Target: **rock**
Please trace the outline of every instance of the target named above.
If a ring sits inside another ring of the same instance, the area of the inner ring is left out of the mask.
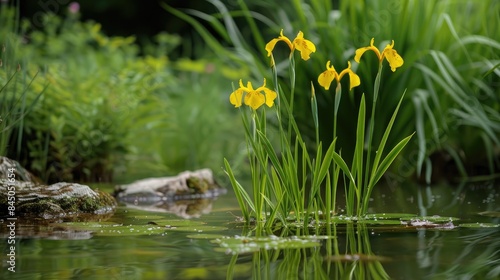
[[[40,183],[41,181],[20,165],[17,161],[10,159],[9,158],[0,156],[0,179],[8,179],[7,175],[11,173],[13,173],[15,177],[16,181],[35,182],[36,182]],[[14,172],[9,172],[12,171]]]
[[[172,213],[185,219],[196,218],[211,211],[213,201],[220,195],[225,194],[227,190],[219,186],[215,181],[211,169],[202,169],[195,171],[189,171],[183,172],[176,176],[156,178],[150,178],[137,181],[130,184],[116,186],[115,195],[119,201],[124,203],[128,207],[147,211]]]
[[[56,219],[61,219],[68,220],[85,215],[85,220],[100,219],[105,215],[113,212],[116,206],[116,201],[110,194],[97,190],[93,190],[88,186],[80,184],[62,182],[50,185],[45,185],[40,183],[27,171],[15,161],[4,157],[0,157],[0,217],[20,217],[39,218],[51,220]]]
[[[128,184],[116,186],[115,195],[118,200],[128,202],[149,202],[170,201],[192,199],[197,199],[215,197],[220,195],[226,193],[226,189],[220,187],[215,181],[211,169],[202,169],[194,171],[185,171],[176,176],[144,179]]]

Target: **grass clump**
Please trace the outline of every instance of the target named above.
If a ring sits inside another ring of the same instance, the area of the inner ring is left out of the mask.
[[[379,108],[394,108],[399,102],[400,96],[396,93],[406,91],[405,97],[408,101],[402,103],[398,121],[392,129],[393,138],[388,139],[388,145],[393,146],[397,144],[394,139],[401,139],[417,130],[417,135],[409,143],[410,149],[406,149],[396,161],[386,178],[400,182],[417,179],[421,182],[430,183],[445,179],[455,181],[470,177],[485,180],[498,176],[500,168],[498,135],[499,105],[498,93],[499,40],[497,31],[500,25],[500,5],[496,1],[488,0],[480,3],[468,0],[434,2],[430,5],[424,1],[340,1],[336,3],[317,0],[292,1],[290,5],[283,5],[278,1],[256,1],[250,6],[242,0],[230,7],[219,1],[211,1],[218,13],[201,15],[188,10],[184,13],[169,11],[193,24],[204,38],[210,34],[198,21],[216,26],[223,43],[207,45],[219,54],[233,59],[222,46],[229,45],[240,55],[234,61],[251,66],[253,76],[271,78],[265,59],[264,38],[274,36],[282,27],[286,35],[301,29],[317,47],[325,51],[312,56],[307,65],[308,71],[298,71],[291,82],[285,59],[277,62],[278,77],[285,92],[291,92],[287,85],[295,84],[295,90],[306,91],[310,90],[310,81],[316,79],[315,74],[324,70],[325,61],[330,60],[334,66],[353,57],[357,48],[368,43],[372,37],[381,38],[392,38],[405,55],[404,71],[383,73],[380,92],[389,92],[377,100]],[[330,94],[317,94],[319,125],[323,142],[333,141],[333,130],[345,137],[337,139],[337,143],[346,154],[355,151],[356,117],[361,95],[372,91],[378,71],[378,63],[373,54],[363,60],[365,67],[359,68],[353,64],[353,70],[367,78],[361,85],[353,89],[340,107],[338,114],[346,117],[343,121],[333,125],[335,96]],[[295,118],[304,138],[315,140],[315,125],[309,121],[310,98],[305,95],[297,95],[294,101]],[[381,126],[392,118],[392,110],[379,109],[374,122]],[[365,96],[366,104],[373,104],[373,92]],[[391,41],[376,40],[377,47],[383,47]],[[380,140],[384,131],[374,130],[375,138]],[[367,107],[367,115],[371,116],[371,108]]]
[[[318,113],[314,82],[311,82],[310,103],[311,120],[315,128],[316,141],[311,144],[306,142],[294,118],[294,97],[305,93],[296,90],[293,83],[286,88],[292,89],[286,95],[278,79],[278,72],[273,54],[275,46],[282,41],[290,48],[289,69],[290,81],[295,81],[296,72],[300,71],[295,62],[295,50],[299,51],[303,60],[308,60],[316,51],[316,46],[300,31],[293,41],[281,33],[279,37],[271,40],[265,47],[271,60],[271,64],[274,75],[274,90],[267,88],[265,78],[263,85],[255,89],[250,81],[245,85],[240,79],[239,86],[230,96],[230,102],[241,111],[247,146],[251,173],[252,195],[248,194],[234,176],[229,161],[225,161],[226,170],[235,191],[246,223],[254,219],[260,224],[269,227],[275,224],[276,219],[287,225],[289,215],[293,213],[296,220],[308,224],[311,220],[318,219],[318,212],[326,217],[326,223],[330,224],[332,217],[336,212],[337,189],[345,187],[347,215],[359,217],[366,214],[372,190],[385,172],[411,138],[411,135],[405,138],[387,151],[385,147],[398,112],[403,95],[395,109],[389,123],[384,126],[383,135],[380,139],[374,139],[375,121],[375,111],[384,61],[388,61],[392,72],[403,65],[404,61],[394,48],[394,41],[381,51],[373,45],[373,38],[370,46],[358,48],[354,60],[359,63],[364,52],[373,50],[379,57],[379,71],[376,77],[370,122],[366,126],[366,102],[363,94],[359,105],[355,139],[355,151],[350,155],[340,150],[336,145],[337,140],[345,135],[337,135],[334,127],[333,141],[325,144],[319,137]],[[347,62],[348,67],[338,73],[328,60],[326,72],[318,73],[317,80],[320,86],[328,90],[334,80],[337,84],[335,90],[335,105],[332,109],[335,124],[341,115],[337,115],[343,93],[341,81],[342,77],[349,77],[350,91],[361,84],[361,79],[351,68],[351,62]],[[274,112],[278,128],[275,136],[271,134],[271,130],[267,125],[269,118],[263,105],[271,108],[276,104]],[[372,158],[372,147],[377,147],[375,157]],[[345,162],[347,157],[352,158],[350,166]],[[313,152],[309,150],[310,145],[314,147]],[[271,137],[277,138],[274,142]]]

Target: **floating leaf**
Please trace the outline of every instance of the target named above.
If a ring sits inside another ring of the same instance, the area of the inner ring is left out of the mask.
[[[380,219],[395,219],[414,218],[418,216],[414,214],[404,213],[377,213],[375,214],[368,214],[363,217],[363,219],[379,220]]]
[[[166,230],[164,227],[148,225],[130,225],[126,226],[104,227],[94,232],[95,235],[104,236],[130,236],[145,235],[160,234],[164,234]]]
[[[161,219],[159,220],[151,220],[154,222],[159,225],[163,226],[172,227],[190,227],[197,226],[206,225],[206,223],[202,221],[189,220],[185,219]]]
[[[500,227],[500,224],[486,223],[465,223],[463,224],[459,224],[459,227],[472,228],[493,228]]]
[[[51,224],[54,226],[68,227],[77,230],[94,230],[105,227],[110,227],[123,226],[120,224],[118,224],[114,222],[64,222],[66,223]]]
[[[364,219],[363,220],[359,220],[356,222],[360,224],[375,225],[400,225],[402,224],[400,220],[384,219]]]
[[[403,221],[407,221],[411,222],[416,221],[426,221],[434,223],[445,223],[459,220],[459,218],[453,217],[444,217],[436,215],[432,216],[424,216],[414,217],[410,219],[400,219]]]
[[[497,218],[500,217],[500,212],[496,211],[486,211],[478,213],[478,214],[482,216]]]
[[[211,231],[223,231],[228,229],[225,227],[220,226],[202,225],[193,225],[193,226],[173,227],[165,227],[167,230],[178,231],[194,232],[199,233]]]
[[[218,251],[235,254],[255,252],[262,250],[281,249],[287,249],[308,248],[320,246],[320,244],[317,240],[308,238],[298,237],[293,237],[287,238],[274,236],[260,237],[245,237],[237,236],[230,238],[223,238],[212,240],[213,243],[219,244],[220,248],[216,248],[216,251]]]
[[[92,231],[94,235],[107,236],[139,235],[161,234],[165,232],[165,227],[154,225],[144,224],[146,225],[126,225],[118,224],[110,222],[69,222],[67,223],[56,224],[59,226],[71,228],[77,230],[87,230]]]
[[[133,219],[142,220],[150,221],[155,220],[165,219],[165,216],[157,215],[138,215],[136,216],[132,216]]]
[[[203,233],[199,233],[197,234],[191,234],[186,236],[187,238],[194,239],[211,239],[209,240],[218,239],[226,238],[228,237],[220,234],[217,234]]]

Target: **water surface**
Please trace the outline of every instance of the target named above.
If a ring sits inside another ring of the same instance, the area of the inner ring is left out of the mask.
[[[374,189],[371,211],[378,213],[408,213],[424,216],[438,215],[458,218],[451,228],[443,229],[382,225],[359,227],[342,224],[331,227],[336,236],[328,238],[323,231],[316,247],[300,249],[262,250],[253,253],[233,254],[213,241],[219,238],[247,235],[251,237],[256,233],[243,229],[240,223],[235,222],[240,212],[232,190],[211,203],[209,210],[198,218],[189,219],[196,225],[188,226],[181,223],[182,218],[174,213],[144,211],[122,206],[106,222],[119,224],[148,227],[148,221],[153,228],[156,222],[166,229],[160,233],[135,235],[120,234],[103,236],[90,231],[75,232],[56,225],[43,226],[31,225],[18,230],[16,238],[16,273],[8,272],[7,255],[8,249],[6,227],[2,225],[3,247],[1,279],[246,279],[335,279],[351,275],[368,279],[387,276],[393,279],[496,279],[500,274],[500,228],[466,228],[459,225],[474,223],[500,223],[498,216],[500,210],[498,186],[487,184],[453,186],[443,185],[426,187],[409,184],[402,186],[382,186]],[[172,225],[164,226],[171,221]]]

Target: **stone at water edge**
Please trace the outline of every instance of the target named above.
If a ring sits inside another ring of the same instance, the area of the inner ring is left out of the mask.
[[[142,179],[129,184],[116,186],[114,195],[117,199],[122,201],[145,202],[169,201],[185,199],[196,199],[214,197],[226,193],[226,189],[219,186],[216,182],[210,169],[202,169],[193,171],[185,171],[175,176]]]
[[[5,217],[9,216],[8,208],[9,196],[9,190],[15,185],[15,217],[22,217],[52,219],[57,219],[62,218],[69,219],[84,215],[86,220],[100,219],[105,215],[114,212],[116,205],[116,201],[110,194],[97,190],[93,190],[88,186],[80,184],[62,182],[50,185],[45,185],[40,183],[27,171],[17,162],[4,157],[0,157],[0,216]],[[9,182],[7,178],[15,178],[15,182]],[[15,177],[12,177],[12,168],[16,169],[14,173]]]
[[[114,194],[117,199],[128,207],[141,210],[155,212],[172,213],[185,219],[198,218],[202,215],[210,212],[212,208],[212,202],[219,196],[226,193],[226,189],[219,186],[216,182],[210,169],[202,169],[194,171],[186,171],[174,176],[142,179],[129,184],[117,186]]]
[[[41,181],[20,165],[17,161],[10,159],[6,157],[0,156],[0,179],[7,179],[9,174],[12,173],[11,170],[13,171],[14,179],[17,181],[21,181],[37,183],[41,183]],[[9,176],[12,178],[12,175]]]

